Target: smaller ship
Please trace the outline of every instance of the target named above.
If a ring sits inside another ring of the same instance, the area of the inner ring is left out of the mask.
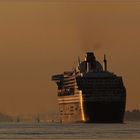
[[[104,67],[97,61],[95,56],[93,52],[87,52],[86,56],[84,61],[80,61],[80,59],[78,59],[78,63],[77,68],[76,66],[74,70],[69,71],[65,71],[64,73],[52,76],[52,80],[55,81],[58,87],[58,97],[60,116],[60,122],[77,122],[100,123],[123,123],[126,103],[126,90],[121,76],[117,76],[117,75],[113,73],[108,71],[107,66],[107,60],[105,55],[104,58]]]

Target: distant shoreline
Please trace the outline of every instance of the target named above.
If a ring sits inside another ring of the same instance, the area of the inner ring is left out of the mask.
[[[22,122],[33,122],[34,120],[31,121],[29,118],[29,120],[24,118],[25,117],[20,116],[20,118],[17,117],[17,118],[6,114],[0,113],[0,122],[20,122],[21,121]],[[131,111],[126,111],[125,114],[124,121],[140,121],[140,110],[138,109],[134,109]],[[55,114],[55,119],[53,119],[54,117],[54,116],[50,115],[49,114],[49,119],[45,120],[45,118],[47,117],[42,118],[42,116],[40,116],[40,119],[43,120],[45,121],[40,121],[43,122],[48,122],[47,120],[51,120],[52,117],[52,120],[54,120],[53,122],[58,122],[59,119],[58,119],[56,114]],[[47,112],[46,115],[48,116]],[[33,115],[32,118],[34,118]],[[19,121],[17,120],[21,120]],[[55,121],[56,120],[58,121]],[[49,121],[50,122],[52,121]]]
[[[125,119],[124,117],[125,121],[140,121],[140,110],[136,109],[135,109],[131,111],[126,111],[125,114]]]

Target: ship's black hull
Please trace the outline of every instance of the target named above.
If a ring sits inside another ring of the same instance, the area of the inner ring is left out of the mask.
[[[125,108],[125,102],[83,102],[83,106],[85,117],[85,122],[90,123],[123,123],[124,114]]]

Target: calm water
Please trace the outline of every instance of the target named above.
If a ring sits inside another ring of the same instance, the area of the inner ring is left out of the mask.
[[[127,122],[124,124],[66,124],[68,125],[64,124],[54,123],[50,124],[44,123],[37,124],[33,123],[22,123],[16,124],[18,123],[1,123],[0,126],[0,139],[16,139],[20,140],[23,139],[34,139],[38,140],[47,139],[61,139],[65,140],[72,139],[76,139],[81,140],[79,139],[86,140],[92,139],[101,140],[109,140],[107,139],[114,140],[121,140],[119,139],[128,140],[134,140],[132,139],[140,140],[140,122]]]

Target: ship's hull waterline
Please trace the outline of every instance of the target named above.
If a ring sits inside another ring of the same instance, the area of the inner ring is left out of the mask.
[[[84,111],[86,120],[85,122],[92,123],[123,123],[124,113],[125,103],[123,102],[85,102],[83,106],[84,107]]]

